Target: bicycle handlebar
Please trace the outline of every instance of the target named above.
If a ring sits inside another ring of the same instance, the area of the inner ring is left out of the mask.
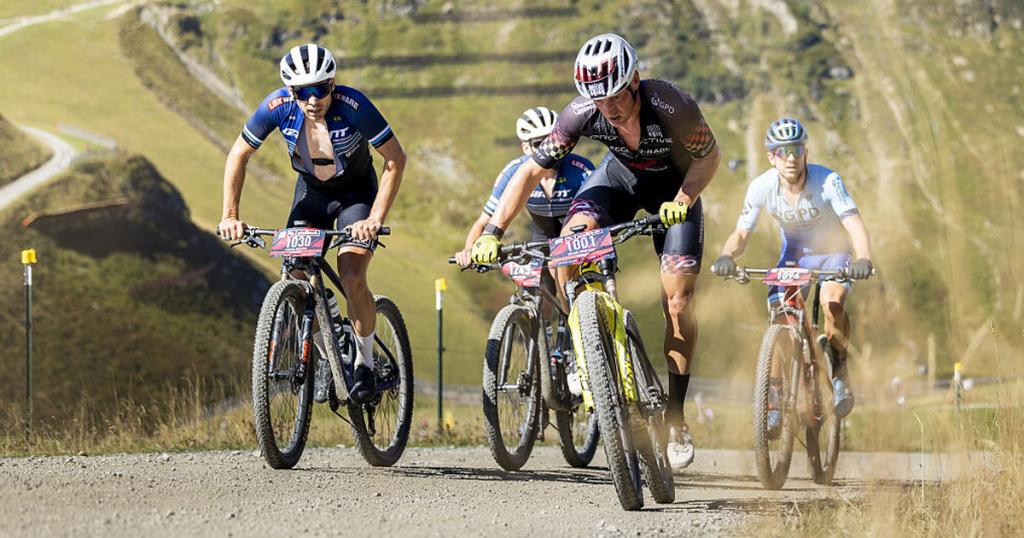
[[[736,268],[736,274],[721,277],[727,280],[734,280],[742,284],[749,283],[751,277],[756,278],[763,278],[770,272],[779,268],[778,267],[766,268],[757,268],[740,266]],[[840,282],[853,280],[848,274],[844,268],[837,270],[809,270],[811,275],[811,281],[833,281]],[[875,275],[875,271],[872,267],[871,277]]]

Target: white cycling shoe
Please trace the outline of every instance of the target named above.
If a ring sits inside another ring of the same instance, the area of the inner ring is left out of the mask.
[[[686,468],[693,462],[695,452],[692,437],[685,427],[678,427],[674,426],[670,428],[668,441],[666,448],[668,461],[673,470],[680,470]]]

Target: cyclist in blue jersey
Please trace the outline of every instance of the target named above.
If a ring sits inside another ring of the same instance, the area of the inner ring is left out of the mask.
[[[544,170],[554,168],[574,147],[583,135],[608,146],[609,154],[581,187],[573,203],[561,234],[566,235],[578,225],[593,229],[631,220],[640,208],[660,216],[667,231],[653,235],[655,253],[660,257],[663,312],[666,319],[664,349],[668,371],[668,397],[665,420],[670,427],[666,453],[673,469],[687,467],[694,459],[693,440],[684,419],[684,405],[698,334],[694,299],[703,250],[703,213],[700,195],[716,174],[721,155],[714,136],[695,100],[669,81],[639,78],[637,53],[625,39],[615,34],[602,34],[586,40],[575,61],[574,80],[579,95],[563,109],[553,130],[511,178],[500,205],[473,246],[472,257],[477,262],[490,262],[499,252],[504,228],[525,204]],[[568,270],[558,273],[562,283],[568,276]]]
[[[852,279],[867,279],[873,270],[868,234],[856,205],[838,174],[824,166],[807,162],[807,132],[797,119],[781,118],[771,124],[766,134],[765,145],[772,168],[755,178],[748,187],[743,208],[736,229],[726,241],[720,256],[712,266],[712,271],[721,276],[736,275],[735,258],[742,254],[761,212],[766,211],[780,224],[782,238],[782,251],[777,266],[793,265],[816,270],[845,270]],[[849,318],[843,307],[852,283],[824,282],[821,287],[820,302],[825,314],[825,334],[832,349],[834,406],[836,414],[841,417],[848,415],[854,404],[846,362],[849,327]],[[777,305],[783,298],[784,290],[772,286],[769,292],[769,305]],[[776,429],[781,422],[777,407],[769,415],[769,429]],[[769,398],[779,398],[778,392],[770,390]]]
[[[578,190],[595,167],[589,160],[576,154],[570,154],[555,167],[543,171],[540,182],[530,194],[526,207],[531,217],[530,228],[531,242],[559,237],[567,213]],[[460,266],[467,267],[471,264],[470,253],[473,245],[483,232],[487,223],[495,212],[509,181],[522,164],[527,161],[537,147],[552,130],[558,117],[556,113],[545,107],[527,109],[516,122],[516,130],[524,155],[510,161],[498,175],[491,193],[480,215],[467,234],[464,249],[454,255]]]
[[[219,231],[226,240],[241,238],[245,225],[238,215],[247,162],[274,130],[278,130],[286,141],[292,167],[298,174],[288,226],[302,225],[320,228],[350,228],[354,239],[340,248],[337,263],[357,341],[352,398],[359,401],[371,395],[374,388],[372,351],[376,318],[373,297],[367,284],[366,272],[376,244],[376,237],[395,199],[406,163],[406,155],[387,121],[370,100],[356,89],[335,84],[336,62],[330,51],[311,43],[293,47],[280,61],[280,75],[285,86],[270,93],[251,115],[229,153],[225,167],[223,211]],[[379,183],[372,165],[371,145],[384,159]],[[325,400],[327,381],[318,378],[317,400]],[[323,339],[318,330],[313,339],[324,357]]]

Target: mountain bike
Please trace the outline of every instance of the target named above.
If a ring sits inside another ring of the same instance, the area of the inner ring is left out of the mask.
[[[649,235],[663,229],[657,215],[587,232],[583,227],[573,228],[573,234],[549,240],[504,246],[500,252],[505,256],[515,256],[525,252],[536,258],[543,255],[536,250],[547,246],[549,253],[545,258],[552,267],[572,266],[578,268],[564,288],[571,307],[568,320],[584,409],[596,414],[609,468],[621,506],[627,510],[641,509],[644,503],[642,484],[646,484],[657,503],[672,503],[675,497],[674,481],[666,452],[666,434],[663,417],[667,396],[649,359],[634,314],[617,303],[615,274],[617,270],[615,246],[637,235]]]
[[[531,454],[534,443],[545,422],[547,410],[554,410],[561,451],[569,466],[580,468],[589,465],[596,451],[599,435],[596,417],[582,408],[582,393],[574,394],[570,386],[576,375],[576,366],[567,328],[567,314],[558,300],[542,282],[547,278],[544,252],[538,249],[518,249],[501,264],[472,264],[469,268],[481,273],[499,269],[517,285],[509,301],[496,315],[489,331],[483,370],[483,407],[486,429],[493,458],[504,470],[514,471],[523,467]],[[448,263],[457,263],[453,257]]]
[[[760,278],[765,285],[784,288],[783,299],[779,305],[771,307],[768,326],[759,349],[753,402],[754,450],[759,479],[765,488],[775,490],[782,488],[787,478],[798,427],[804,427],[804,442],[814,481],[819,484],[830,485],[836,469],[841,441],[842,420],[836,416],[832,404],[832,352],[825,335],[818,333],[820,284],[827,281],[842,282],[850,280],[844,271],[821,271],[795,267],[783,267],[764,269],[738,267],[736,275],[725,278],[746,284],[753,278]],[[810,283],[814,284],[813,315],[807,320],[804,295],[801,290]]]
[[[411,349],[403,317],[394,302],[383,296],[374,297],[377,317],[373,348],[375,385],[372,397],[359,403],[349,397],[353,379],[355,341],[350,319],[330,316],[324,276],[344,295],[344,289],[337,274],[324,258],[326,252],[351,240],[351,232],[299,227],[278,230],[249,227],[241,240],[232,243],[267,249],[265,236],[272,237],[269,255],[283,258],[281,280],[272,285],[265,296],[258,319],[253,351],[252,384],[254,423],[261,452],[269,467],[288,470],[296,465],[304,451],[312,415],[314,377],[321,362],[314,360],[313,333],[318,330],[324,333],[326,361],[333,375],[333,385],[328,400],[331,410],[351,425],[357,448],[364,459],[373,466],[391,466],[401,457],[409,436],[414,393]],[[341,406],[347,407],[348,420],[336,411]],[[389,228],[382,228],[378,235],[389,235]]]

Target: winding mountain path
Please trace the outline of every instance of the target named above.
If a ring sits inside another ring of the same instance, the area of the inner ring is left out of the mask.
[[[46,131],[37,128],[26,126],[17,126],[48,146],[53,152],[51,159],[41,166],[17,179],[0,189],[0,210],[5,209],[22,196],[63,172],[70,166],[77,153],[75,149],[60,138]]]

